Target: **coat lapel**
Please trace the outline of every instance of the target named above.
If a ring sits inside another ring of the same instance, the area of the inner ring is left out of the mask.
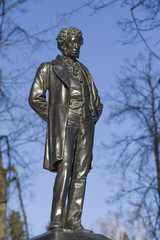
[[[56,59],[52,61],[52,68],[54,72],[62,82],[66,85],[68,86],[66,87],[70,87],[70,85],[68,73],[62,61],[60,56],[58,55]]]

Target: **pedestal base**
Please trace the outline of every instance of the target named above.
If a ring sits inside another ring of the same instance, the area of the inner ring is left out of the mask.
[[[38,236],[31,239],[29,240],[112,240],[100,234],[89,233],[86,233],[81,231],[77,231],[65,230],[66,229],[60,230],[61,229],[57,230],[58,229],[50,231],[49,231],[43,234]]]

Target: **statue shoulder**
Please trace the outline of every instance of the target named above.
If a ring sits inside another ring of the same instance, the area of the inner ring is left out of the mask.
[[[89,71],[87,67],[85,66],[80,62],[79,63],[80,65],[83,70],[86,74],[89,80],[89,81],[93,82],[93,80],[92,76]]]
[[[62,74],[63,76],[63,74],[66,69],[63,62],[61,58],[62,57],[58,55],[55,60],[54,60],[51,62],[52,68],[56,74],[56,76],[57,74],[60,78]]]
[[[84,65],[79,61],[78,61],[83,70],[89,75],[91,75],[87,67]]]
[[[49,70],[50,62],[44,62],[40,64],[38,68],[37,72],[43,75],[47,75],[48,77],[49,73]]]
[[[42,74],[49,75],[50,66],[56,67],[56,68],[60,67],[58,68],[63,68],[63,63],[62,65],[61,57],[58,55],[55,59],[49,62],[44,62],[40,64],[37,71],[40,71]]]

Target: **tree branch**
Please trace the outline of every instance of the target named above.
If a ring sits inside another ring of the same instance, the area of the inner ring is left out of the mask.
[[[152,55],[155,56],[159,61],[160,59],[160,58],[154,51],[153,52],[151,48],[141,33],[141,32],[137,23],[137,21],[134,15],[134,9],[136,8],[131,9],[133,8],[130,9],[132,18],[136,28],[138,34],[145,45]]]
[[[7,172],[12,171],[14,174],[16,179],[17,185],[17,186],[19,197],[20,202],[23,215],[25,227],[26,232],[27,240],[29,240],[29,234],[28,229],[27,220],[26,216],[23,202],[22,197],[20,185],[20,183],[17,171],[16,170],[13,166],[11,166],[7,168]]]

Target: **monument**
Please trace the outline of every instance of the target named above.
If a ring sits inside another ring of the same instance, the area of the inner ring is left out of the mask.
[[[58,48],[63,54],[58,56],[51,62],[46,62],[41,64],[38,69],[30,92],[29,101],[30,105],[33,109],[43,120],[47,122],[47,127],[44,162],[44,168],[53,172],[57,172],[54,186],[50,225],[48,232],[33,239],[72,239],[76,240],[80,239],[106,239],[104,236],[95,234],[90,230],[85,229],[81,223],[81,219],[86,183],[86,178],[88,173],[92,167],[92,153],[94,133],[94,129],[95,125],[102,113],[103,106],[98,95],[98,91],[88,70],[82,63],[78,61],[81,46],[83,42],[82,32],[78,29],[73,27],[69,27],[61,30],[56,39]],[[68,198],[65,219],[65,225],[61,224],[66,202]],[[49,94],[48,101],[46,99],[46,90]]]

